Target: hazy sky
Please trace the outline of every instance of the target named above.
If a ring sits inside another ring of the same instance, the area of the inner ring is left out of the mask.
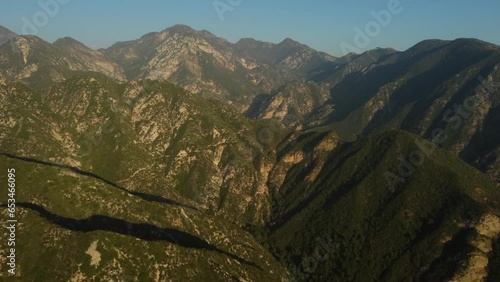
[[[206,29],[219,36],[234,42],[243,37],[252,37],[263,41],[279,42],[289,37],[322,51],[335,55],[343,55],[344,51],[340,46],[343,42],[360,50],[372,49],[378,47],[392,47],[399,50],[407,49],[421,40],[434,38],[445,39],[453,39],[461,37],[473,37],[500,45],[500,0],[400,0],[400,5],[394,0],[230,0],[48,0],[0,0],[0,24],[17,33],[33,33],[51,42],[63,36],[70,36],[93,48],[108,47],[114,42],[136,39],[149,32],[162,30],[175,24],[186,24],[196,29]],[[382,10],[384,15],[390,15],[390,21],[385,16],[377,23],[369,23],[375,19],[372,11],[377,12]],[[368,39],[355,41],[356,27],[365,33]],[[42,3],[48,3],[49,9],[44,11]],[[368,34],[364,31],[368,23],[370,28]],[[55,1],[68,3],[54,5]]]

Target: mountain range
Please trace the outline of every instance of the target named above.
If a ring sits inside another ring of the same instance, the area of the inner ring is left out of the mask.
[[[117,43],[106,49],[94,50],[67,36],[52,43],[35,36],[20,36],[0,26],[0,165],[4,171],[13,166],[18,173],[18,242],[18,272],[23,281],[122,281],[498,281],[500,256],[500,137],[497,129],[500,95],[500,46],[474,39],[426,40],[403,52],[384,47],[336,58],[288,38],[277,44],[248,38],[232,43],[205,30],[197,31],[181,24],[148,34],[136,40]],[[2,242],[0,262],[3,268],[7,246]]]

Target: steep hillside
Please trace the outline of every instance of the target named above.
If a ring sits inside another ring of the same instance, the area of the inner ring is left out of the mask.
[[[235,102],[248,100],[263,89],[275,87],[260,73],[252,71],[255,66],[247,63],[235,56],[231,49],[230,43],[204,31],[196,31],[186,26],[178,25],[157,33],[150,33],[135,41],[118,43],[105,50],[106,54],[125,68],[129,79],[141,79],[166,80],[181,86],[192,92],[224,98]]]
[[[254,97],[258,94],[271,91],[287,82],[304,78],[316,68],[325,63],[335,59],[331,56],[316,51],[306,46],[289,39],[278,44],[266,43],[253,40],[242,40],[237,43],[233,44],[206,31],[197,31],[182,25],[176,25],[162,31],[148,34],[137,40],[118,43],[103,51],[110,57],[120,64],[126,70],[128,79],[159,79],[166,80],[181,86],[192,92],[221,97],[233,103],[241,109],[245,109]]]
[[[336,106],[330,102],[331,96],[331,89],[351,74],[369,69],[375,67],[376,62],[397,51],[390,49],[380,49],[371,50],[359,55],[353,54],[349,54],[334,60],[329,60],[315,66],[314,71],[304,74],[307,78],[307,82],[301,82],[289,83],[268,94],[257,96],[250,107],[246,112],[246,115],[253,118],[273,117],[281,122],[286,115],[296,115],[299,122],[308,128],[323,124],[325,123],[324,117],[332,113]],[[264,54],[273,53],[273,52],[262,47],[260,53]],[[249,38],[245,42],[253,42]],[[253,47],[255,50],[260,48]]]
[[[22,281],[206,281],[283,281],[287,276],[283,267],[248,233],[225,221],[177,203],[151,200],[131,192],[106,180],[72,169],[45,163],[40,160],[22,159],[0,155],[0,169],[5,172],[9,168],[15,168],[17,191],[16,195],[17,205],[16,218],[19,223],[16,230],[16,247],[17,277],[22,277]],[[6,263],[7,241],[3,240],[0,248],[2,269]],[[2,204],[6,202],[6,193],[0,197]],[[7,273],[2,270],[0,277],[6,280]],[[2,174],[0,180],[6,183],[6,174]]]
[[[5,106],[5,115],[2,121],[1,151],[66,164],[96,173],[109,180],[131,188],[135,191],[149,193],[190,202],[201,209],[228,219],[239,224],[264,222],[269,216],[269,195],[265,185],[273,159],[273,144],[279,140],[279,135],[271,142],[260,142],[258,133],[265,125],[245,118],[228,106],[215,100],[204,99],[167,83],[148,81],[137,81],[121,84],[107,78],[95,76],[82,76],[54,85],[39,93],[24,87],[9,84],[0,88],[0,93]],[[10,103],[18,107],[9,107]]]
[[[416,136],[401,131],[393,131],[351,144],[339,143],[335,135],[313,134],[300,138],[301,142],[284,149],[279,162],[275,170],[287,169],[286,177],[275,180],[274,192],[273,219],[268,226],[268,243],[273,251],[301,281],[324,281],[328,280],[355,281],[470,281],[495,275],[496,252],[492,251],[500,232],[500,187],[490,182],[487,176],[475,170],[450,153],[437,149],[427,157],[422,153],[423,159],[414,158],[419,150],[415,142],[426,142]],[[412,160],[414,164],[402,162],[402,158]],[[318,154],[326,149],[327,154]]]
[[[103,74],[109,77],[122,81],[126,80],[124,69],[115,62],[105,56],[102,52],[91,49],[73,38],[65,37],[55,41],[52,45],[62,52],[67,58],[73,62],[74,66],[71,67],[72,69],[87,70]]]
[[[62,38],[51,44],[35,36],[18,36],[0,26],[0,169],[16,168],[17,194],[18,276],[25,281],[439,281],[497,281],[499,276],[500,246],[500,147],[498,130],[500,91],[500,46],[473,39],[426,40],[403,52],[382,48],[335,58],[288,38],[277,44],[245,38],[233,44],[208,32],[177,25],[132,41],[116,43],[108,49],[94,50],[71,38]],[[0,265],[5,268],[7,245],[0,248]],[[6,194],[0,196],[1,208],[5,209]],[[0,181],[7,183],[5,172]]]
[[[291,127],[298,129],[302,129],[302,123],[307,116],[314,112],[325,103],[329,96],[329,89],[324,85],[320,85],[312,81],[304,82],[291,83],[279,88],[271,94],[262,94],[256,97],[248,109],[245,113],[246,116],[260,120],[273,119],[284,123]]]
[[[22,81],[36,87],[45,87],[55,82],[60,82],[77,75],[89,72],[101,73],[118,80],[124,80],[123,70],[117,64],[106,58],[100,52],[92,50],[80,43],[72,39],[67,38],[56,41],[55,44],[51,44],[35,36],[18,36],[0,47],[0,77],[10,80]]]
[[[451,150],[468,162],[491,175],[493,179],[498,180],[499,144],[493,129],[496,123],[500,89],[500,47],[489,43],[473,39],[460,39],[453,41],[427,40],[403,52],[386,49],[377,49],[357,56],[352,55],[336,60],[321,75],[312,77],[317,84],[330,89],[330,93],[321,106],[312,109],[307,104],[303,107],[309,114],[296,116],[304,128],[315,128],[319,126],[324,130],[334,130],[345,140],[355,140],[358,136],[393,129],[401,129],[412,132],[428,139],[434,139],[441,131],[446,134],[446,140],[441,143],[443,147]],[[278,92],[271,94],[264,103],[254,102],[250,116],[255,117],[275,116],[279,119],[287,115],[297,112],[294,105],[300,104],[301,94],[306,98],[310,95],[307,90],[294,94],[289,90],[287,94],[291,99],[283,100],[283,94]],[[277,110],[276,105],[279,105],[279,115],[274,114]]]

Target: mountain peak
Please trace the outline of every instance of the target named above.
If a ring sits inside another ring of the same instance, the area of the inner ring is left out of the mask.
[[[194,33],[198,32],[189,26],[182,24],[177,24],[175,25],[170,27],[164,30],[165,31],[176,33]]]
[[[73,38],[69,37],[65,37],[58,39],[54,42],[53,43],[54,46],[65,47],[83,47],[88,48],[84,44],[77,40]]]
[[[467,46],[465,45],[472,46],[476,46],[477,48],[484,49],[492,49],[499,50],[500,46],[494,44],[489,42],[484,41],[474,38],[458,38],[454,40],[449,43],[454,45],[461,46]]]
[[[18,36],[17,34],[8,29],[3,26],[0,25],[0,46],[4,44],[9,41],[9,40]]]
[[[302,46],[304,45],[290,38],[286,38],[281,42],[278,44],[282,45],[280,44],[291,45]]]

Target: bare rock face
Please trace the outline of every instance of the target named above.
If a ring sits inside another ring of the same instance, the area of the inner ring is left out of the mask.
[[[251,41],[242,40],[235,45],[206,31],[196,31],[186,26],[178,25],[159,32],[148,34],[139,39],[134,41],[118,43],[105,50],[106,55],[116,61],[126,70],[128,79],[142,78],[168,80],[192,92],[218,96],[237,104],[242,110],[258,94],[271,91],[286,82],[295,79],[308,76],[311,70],[322,64],[336,59],[291,40],[286,40],[279,44],[259,42],[255,44]],[[273,57],[267,58],[261,56],[261,52],[270,52]]]

